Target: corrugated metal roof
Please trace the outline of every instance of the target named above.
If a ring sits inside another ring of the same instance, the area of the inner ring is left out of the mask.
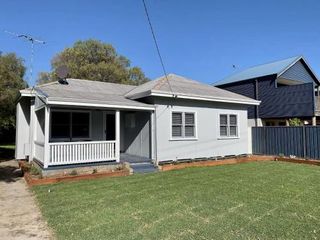
[[[205,98],[214,100],[215,99],[222,99],[235,101],[256,102],[256,101],[250,98],[234,93],[221,89],[193,80],[189,79],[173,74],[168,74],[167,79],[163,76],[153,81],[144,84],[137,87],[126,94],[127,97],[134,99],[138,99],[142,97],[152,96],[155,93],[161,93],[172,94],[172,96],[179,96],[180,95],[194,97]]]
[[[298,61],[303,57],[301,56],[296,56],[294,57],[288,58],[286,59],[273,62],[252,67],[231,75],[225,78],[220,81],[213,83],[214,86],[218,86],[230,83],[238,82],[240,81],[252,79],[260,77],[265,76],[276,74],[280,74],[293,64]]]

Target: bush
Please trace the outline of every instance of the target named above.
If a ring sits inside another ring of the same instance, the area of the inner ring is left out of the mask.
[[[69,175],[73,176],[78,175],[77,171],[76,170],[72,170]]]
[[[289,119],[289,126],[301,126],[302,125],[302,121],[298,118],[291,118],[293,119]]]
[[[33,175],[41,175],[41,171],[36,167],[32,164],[30,169],[30,173]]]

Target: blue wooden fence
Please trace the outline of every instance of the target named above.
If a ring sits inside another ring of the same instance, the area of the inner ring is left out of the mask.
[[[252,148],[253,154],[279,155],[284,154],[282,155],[288,156],[293,155],[299,157],[313,159],[320,159],[320,126],[303,126],[299,127],[252,127]]]

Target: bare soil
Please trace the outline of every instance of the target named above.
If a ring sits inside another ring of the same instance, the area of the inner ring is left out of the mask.
[[[18,240],[23,240],[54,239],[52,233],[43,218],[32,193],[26,184],[18,167],[18,163],[14,160],[4,161],[0,162],[0,235],[0,239],[4,239],[9,240],[13,239]]]

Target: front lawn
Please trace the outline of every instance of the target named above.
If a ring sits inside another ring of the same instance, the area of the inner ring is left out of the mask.
[[[33,188],[39,201],[43,214],[59,239],[201,239],[272,239],[276,238],[287,239],[317,239],[320,235],[320,167],[279,162],[255,162],[234,165],[200,168],[193,168],[153,174],[65,183],[53,185],[39,186]]]

